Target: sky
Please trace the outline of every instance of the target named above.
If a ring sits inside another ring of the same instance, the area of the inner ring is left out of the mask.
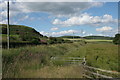
[[[118,2],[12,2],[11,0],[10,5],[10,24],[21,25],[23,25],[28,26],[33,28],[42,34],[46,36],[56,36],[54,37],[70,35],[83,36],[89,36],[93,35],[102,36],[110,36],[114,37],[117,32],[118,34]],[[7,4],[4,0],[3,2],[0,2],[0,7],[2,7],[2,9],[0,11],[0,16],[1,16],[0,20],[0,24],[6,24],[7,20],[7,16],[6,15],[7,13],[6,8]],[[88,0],[90,1],[92,0]]]

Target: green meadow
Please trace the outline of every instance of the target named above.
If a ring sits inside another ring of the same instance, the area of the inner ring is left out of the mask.
[[[87,42],[113,42],[113,40],[100,39],[77,39],[79,38],[75,39],[71,39],[65,38],[63,39],[65,40],[78,41],[85,40]]]
[[[51,61],[51,57],[79,57],[84,58],[86,55],[87,64],[88,66],[92,66],[98,68],[114,71],[120,71],[120,70],[118,67],[118,45],[116,45],[112,43],[107,42],[105,43],[99,42],[93,43],[89,43],[85,44],[85,43],[81,41],[81,42],[68,43],[56,44],[47,45],[27,46],[22,47],[18,48],[12,48],[9,50],[5,49],[4,48],[2,52],[3,62],[3,78],[42,78],[82,78],[83,68],[76,64],[66,65],[65,65],[59,62],[54,63]]]

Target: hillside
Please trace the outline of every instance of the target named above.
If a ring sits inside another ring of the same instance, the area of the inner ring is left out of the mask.
[[[86,36],[82,38],[89,39],[100,39],[111,40],[114,38],[112,37],[100,36]]]
[[[44,36],[38,32],[33,28],[27,26],[19,25],[11,25],[9,26],[10,34],[10,41],[12,42],[16,41],[14,42],[26,41],[30,41],[37,38],[38,39],[39,39]],[[6,24],[2,24],[0,25],[2,28],[2,36],[3,40],[2,38],[3,42],[6,42],[7,29],[7,25]]]
[[[71,36],[61,36],[61,38],[71,38],[69,39],[76,38],[82,38],[79,36],[73,36],[75,37]]]
[[[61,36],[61,38],[65,38],[74,39],[72,38],[77,39],[78,38],[91,39],[101,39],[108,40],[112,40],[114,38],[112,37],[100,36],[87,36],[83,37],[77,36]]]

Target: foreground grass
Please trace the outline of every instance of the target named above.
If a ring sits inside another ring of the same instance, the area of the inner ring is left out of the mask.
[[[34,70],[23,70],[19,76],[20,77],[27,78],[25,77],[30,78],[36,78],[34,77],[39,78],[82,78],[83,76],[82,71],[83,73],[83,71],[82,67],[81,67],[77,65],[70,65],[68,66],[46,66],[40,69],[36,70],[32,71]]]
[[[18,48],[8,50],[4,49],[3,50],[2,54],[3,52],[3,77],[19,77],[19,76],[23,70],[37,70],[44,67],[45,66],[49,66],[51,65],[50,60],[51,57],[65,54],[66,53],[73,50],[73,49],[78,47],[80,45],[78,44],[56,44],[52,45],[44,45],[34,46],[30,46]]]
[[[111,43],[93,43],[83,44],[79,42],[75,43],[71,43],[48,45],[30,46],[13,49],[8,50],[4,49],[3,50],[3,77],[16,78],[37,78],[77,78],[77,77],[81,78],[82,76],[82,69],[78,66],[71,65],[69,66],[65,66],[58,63],[55,64],[50,61],[50,58],[55,56],[62,57],[81,57],[81,58],[86,56],[87,61],[87,65],[104,69],[109,70],[119,71],[118,66],[118,46]]]

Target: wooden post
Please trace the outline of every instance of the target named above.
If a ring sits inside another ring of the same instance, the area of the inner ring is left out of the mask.
[[[73,33],[73,43],[74,41],[74,31]]]
[[[86,64],[86,60],[84,56],[83,61],[85,66]]]
[[[98,78],[98,74],[99,74],[97,69],[97,77],[95,78]]]
[[[8,0],[7,5],[7,20],[8,18],[7,25],[7,46],[9,50],[9,43],[10,45],[9,41],[10,43],[9,32],[9,0]]]

